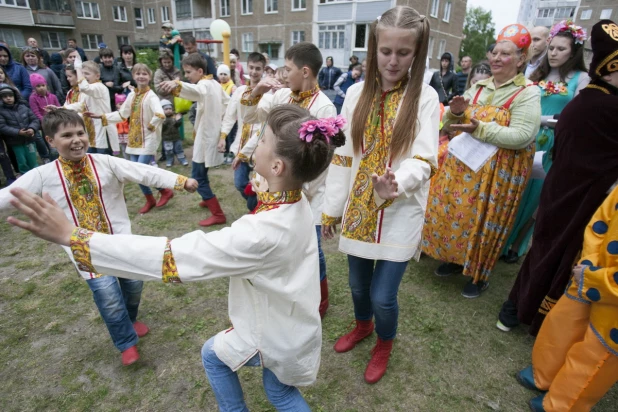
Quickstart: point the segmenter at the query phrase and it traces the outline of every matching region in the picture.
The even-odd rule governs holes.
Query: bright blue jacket
[[[13,60],[10,50],[5,46],[0,44],[0,48],[8,53],[9,61],[6,66],[2,66],[7,75],[15,85],[24,100],[28,102],[32,89],[29,74],[26,68]]]

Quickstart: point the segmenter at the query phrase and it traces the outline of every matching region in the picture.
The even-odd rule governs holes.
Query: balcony
[[[28,7],[0,5],[0,25],[30,26],[34,25],[32,11]]]
[[[71,4],[65,0],[31,0],[30,3],[33,10],[33,16],[36,26],[45,27],[70,28],[74,28],[75,24],[72,13]]]

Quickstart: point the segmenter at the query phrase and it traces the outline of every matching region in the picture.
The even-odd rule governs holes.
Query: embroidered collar
[[[142,89],[136,88],[136,96],[139,95],[144,95],[150,91],[151,90],[149,86],[146,87]]]
[[[203,80],[211,80],[213,79],[213,75],[211,74],[207,75],[204,75],[200,80],[200,81]]]
[[[59,156],[58,161],[62,164],[70,167],[75,170],[79,170],[83,168],[87,165],[88,160],[87,159],[88,155],[84,155],[84,157],[78,161],[77,162],[66,159],[61,156]]]
[[[406,76],[401,80],[396,84],[396,85],[389,89],[384,91],[379,92],[383,94],[389,93],[398,89],[406,85],[410,77]],[[376,76],[376,81],[380,87],[380,90],[382,87],[381,82],[379,76]]]
[[[298,92],[292,91],[291,95],[291,99],[295,102],[300,102],[313,96],[319,93],[320,89],[318,84],[317,84],[310,90],[305,91],[301,92]]]
[[[277,192],[258,192],[257,195],[259,201],[263,204],[273,205],[278,204],[284,204],[295,203],[301,200],[302,196],[302,192],[301,188],[296,190]]]

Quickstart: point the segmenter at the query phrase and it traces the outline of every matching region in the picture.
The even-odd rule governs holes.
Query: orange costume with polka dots
[[[531,401],[537,404],[536,410],[551,411],[589,411],[618,380],[618,187],[615,187],[593,217],[585,231],[582,257],[578,264],[584,268],[572,278],[566,292],[546,318],[537,338],[532,355],[532,366],[518,373],[518,380],[525,386],[548,392]]]

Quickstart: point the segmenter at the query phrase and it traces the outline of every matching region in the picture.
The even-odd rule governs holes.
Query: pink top
[[[46,113],[44,107],[48,105],[60,106],[59,102],[56,96],[48,92],[47,92],[45,96],[41,96],[37,93],[33,92],[30,96],[29,100],[30,108],[41,122]]]

